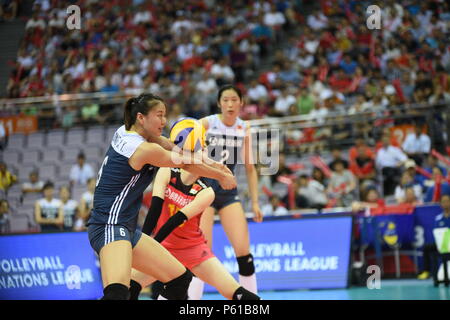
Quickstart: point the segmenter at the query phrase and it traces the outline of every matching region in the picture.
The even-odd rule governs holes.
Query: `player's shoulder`
[[[124,125],[117,129],[117,130],[113,136],[111,143],[112,148],[119,154],[124,156],[130,158],[137,149],[142,145],[148,144],[143,137],[136,132],[127,130]]]
[[[198,179],[197,179],[195,183],[199,185],[202,189],[206,189],[211,186],[204,180],[200,178]]]

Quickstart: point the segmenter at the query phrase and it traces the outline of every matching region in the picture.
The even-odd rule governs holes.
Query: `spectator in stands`
[[[22,184],[22,193],[24,196],[31,193],[41,193],[43,189],[44,183],[43,181],[39,179],[39,172],[36,170],[34,170],[30,172],[29,177],[29,181]]]
[[[437,254],[438,250],[435,242],[431,243],[425,244],[423,248],[423,267],[419,275],[418,274],[418,279],[423,280],[430,278],[431,264],[431,259],[433,259],[433,255]],[[435,216],[434,228],[450,228],[450,195],[442,195],[440,201],[440,205],[442,209],[442,213]]]
[[[314,107],[315,102],[315,98],[310,91],[306,88],[301,88],[298,96],[297,97],[297,105],[298,111],[300,115],[305,115],[309,114]]]
[[[286,18],[282,12],[277,11],[276,5],[272,3],[270,12],[266,12],[264,16],[264,20],[263,20],[265,25],[271,28],[275,31],[280,29],[286,22]]]
[[[7,191],[13,184],[17,182],[17,177],[10,172],[7,168],[7,167],[6,163],[2,162],[0,162],[0,190],[4,192],[8,192]]]
[[[43,188],[43,195],[44,197],[36,201],[35,206],[35,217],[36,223],[40,225],[41,232],[55,232],[63,230],[64,220],[64,216],[62,204],[59,199],[54,198],[54,184],[51,182],[46,182]]]
[[[356,201],[352,203],[352,212],[356,212],[364,210],[368,210],[385,206],[385,202],[384,201],[375,187],[370,187],[365,190],[365,191],[362,197],[362,201]]]
[[[247,92],[247,96],[249,97],[250,101],[250,103],[256,103],[261,99],[267,99],[269,95],[267,90],[265,86],[257,82],[257,80],[252,80],[250,84],[250,86]]]
[[[324,208],[328,201],[326,191],[326,189],[324,185],[318,181],[314,179],[310,179],[307,175],[301,175],[299,178],[299,188],[298,193],[306,198],[308,203],[307,207],[316,209],[320,210]]]
[[[450,186],[447,181],[444,180],[444,175],[443,177],[442,172],[438,167],[434,167],[432,173],[432,179],[425,182],[425,186],[428,187],[424,198],[424,202],[434,202],[442,196],[445,195],[450,195]]]
[[[288,214],[288,210],[282,204],[280,199],[277,195],[273,195],[269,197],[269,203],[263,206],[261,209],[264,216],[277,216],[286,215]]]
[[[43,32],[46,26],[45,20],[41,17],[38,11],[34,11],[30,20],[26,23],[25,28],[27,31],[35,29],[41,29]]]
[[[356,156],[350,161],[350,170],[355,176],[358,180],[360,188],[360,194],[362,195],[364,190],[369,186],[375,185],[376,175],[374,156],[370,149],[365,146],[365,145],[361,144],[356,147],[355,151],[357,152]]]
[[[218,63],[212,65],[210,73],[214,78],[215,79],[218,86],[221,86],[227,83],[231,83],[234,81],[235,75],[232,69],[228,64],[227,66],[227,61],[225,58],[221,58]]]
[[[0,3],[0,22],[2,22],[5,20],[6,12],[9,16],[9,20],[13,20],[17,17],[18,9],[20,0],[1,0]]]
[[[331,149],[332,160],[328,165],[330,169],[334,171],[335,169],[335,164],[338,162],[342,162],[344,166],[345,170],[349,168],[349,164],[347,160],[343,159],[341,151],[341,148],[336,145],[334,145]]]
[[[354,190],[357,188],[355,176],[347,169],[345,169],[345,165],[343,161],[337,160],[334,165],[334,169],[330,178],[327,190],[328,194],[333,198],[336,199],[337,206],[350,206],[354,199]]]
[[[360,136],[355,139],[355,145],[349,149],[349,159],[350,163],[355,162],[357,157],[361,155],[363,152],[367,157],[368,158],[375,158],[375,155],[372,150],[366,143],[363,137]]]
[[[216,100],[217,84],[215,79],[205,70],[202,74],[202,78],[195,86],[195,91],[198,103],[202,105],[202,110],[205,114],[209,114],[211,111],[211,106],[215,105]]]
[[[70,189],[68,186],[62,186],[60,189],[59,194],[63,212],[64,220],[63,231],[74,231],[75,220],[78,214],[78,205],[77,201],[76,201],[71,198]]]
[[[416,196],[415,191],[413,187],[409,187],[405,189],[405,197],[403,203],[412,205],[414,206],[422,204],[423,202]]]
[[[4,234],[8,232],[9,230],[9,204],[7,200],[5,199],[1,199],[0,202],[0,234]]]
[[[405,171],[409,172],[410,176],[414,178],[413,179],[414,184],[420,185],[422,187],[422,191],[425,191],[426,189],[424,182],[426,181],[426,177],[423,176],[416,171],[417,167],[417,166],[414,160],[410,159],[408,159],[404,164]]]
[[[414,129],[414,133],[411,133],[407,135],[402,145],[402,148],[405,153],[416,162],[417,165],[421,166],[423,161],[427,154],[429,154],[431,150],[431,141],[429,136],[425,133],[423,133],[422,125],[416,124]]]
[[[397,202],[398,203],[405,203],[406,201],[406,190],[410,188],[413,190],[415,197],[418,201],[421,201],[423,196],[422,193],[422,188],[419,184],[415,184],[413,178],[410,173],[409,171],[404,171],[402,175],[400,182],[400,184],[396,186],[394,195]]]
[[[96,182],[96,178],[90,178],[87,183],[87,189],[81,196],[81,198],[79,202],[79,210],[78,208],[79,213],[78,218],[76,223],[76,227],[77,231],[78,231],[84,228],[84,224],[88,219],[90,215],[90,212],[93,206],[93,200]]]
[[[317,167],[313,167],[311,178],[317,181],[327,188],[328,184],[328,180],[326,176],[323,171],[319,168]]]
[[[71,168],[70,177],[70,183],[72,187],[75,184],[86,185],[89,179],[94,177],[94,172],[90,164],[85,163],[85,157],[84,153],[79,153],[77,157],[77,164],[76,164]]]
[[[407,157],[400,148],[395,147],[391,144],[389,135],[384,135],[382,139],[382,147],[378,150],[375,161],[377,169],[381,171],[383,178],[383,190],[384,196],[388,196],[394,194],[395,187],[398,183],[398,178],[401,173],[401,167],[408,158]]]
[[[298,177],[297,179],[293,179],[292,184],[287,188],[287,192],[283,198],[282,197],[282,202],[287,205],[285,206],[290,210],[304,209],[308,208],[308,199],[299,192],[300,187],[300,183]]]
[[[440,165],[438,159],[430,153],[426,158],[423,165],[423,169],[427,172],[431,174],[432,174],[433,169],[434,167],[438,167],[441,171],[443,175],[443,176],[447,176],[447,171],[445,167]]]
[[[351,57],[349,54],[346,54],[339,64],[340,68],[342,68],[344,71],[346,75],[350,75],[350,76],[354,74],[358,65]]]
[[[315,14],[308,15],[307,22],[308,25],[311,29],[316,30],[321,30],[327,28],[328,24],[328,20],[326,16],[321,12],[319,10],[314,13]]]
[[[273,184],[277,182],[278,177],[283,176],[289,176],[293,174],[294,173],[290,168],[286,166],[286,159],[284,154],[280,153],[279,156],[279,165],[277,173],[276,173],[273,175],[271,175],[271,179],[272,183]]]
[[[345,146],[350,145],[351,141],[352,133],[352,125],[346,121],[345,117],[341,115],[340,115],[335,118],[335,122],[331,127],[331,136],[330,143],[335,145],[339,144],[341,147],[339,150],[343,148]],[[348,169],[348,161],[344,161],[347,162],[347,166],[346,166]],[[333,148],[332,151],[333,153]]]
[[[294,95],[290,94],[288,85],[282,88],[281,93],[276,99],[275,102],[275,111],[278,116],[284,116],[288,115],[289,108],[296,103],[296,99]]]

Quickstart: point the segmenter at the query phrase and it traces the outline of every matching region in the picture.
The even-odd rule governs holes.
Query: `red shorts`
[[[196,266],[205,261],[215,256],[211,250],[206,243],[202,243],[191,247],[182,249],[166,248],[170,253],[188,269],[192,270]]]

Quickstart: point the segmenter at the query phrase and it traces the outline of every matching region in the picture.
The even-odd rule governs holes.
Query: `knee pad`
[[[239,287],[235,292],[233,295],[233,300],[260,300],[260,297],[257,295],[249,291],[242,287]]]
[[[142,289],[141,285],[137,282],[133,280],[131,280],[130,283],[130,290],[129,288],[130,296],[130,300],[138,300],[139,295]]]
[[[187,300],[188,296],[188,288],[193,276],[189,270],[185,270],[187,271],[180,276],[164,284],[164,288],[161,293],[161,296],[169,300]]]
[[[151,284],[151,297],[153,300],[157,300],[159,295],[161,294],[164,288],[164,284],[162,282],[157,280]]]
[[[237,260],[239,268],[239,274],[243,276],[249,276],[255,273],[254,260],[252,254],[250,254],[245,256],[237,257]]]
[[[114,283],[105,287],[103,291],[104,295],[101,300],[129,300],[130,295],[128,287],[122,284],[118,283]]]

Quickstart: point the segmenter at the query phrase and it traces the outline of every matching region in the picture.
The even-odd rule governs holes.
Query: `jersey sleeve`
[[[125,158],[130,158],[134,153],[137,149],[144,141],[143,137],[135,133],[128,133],[123,126],[116,131],[112,140],[111,145],[114,150],[121,155],[127,157]]]

